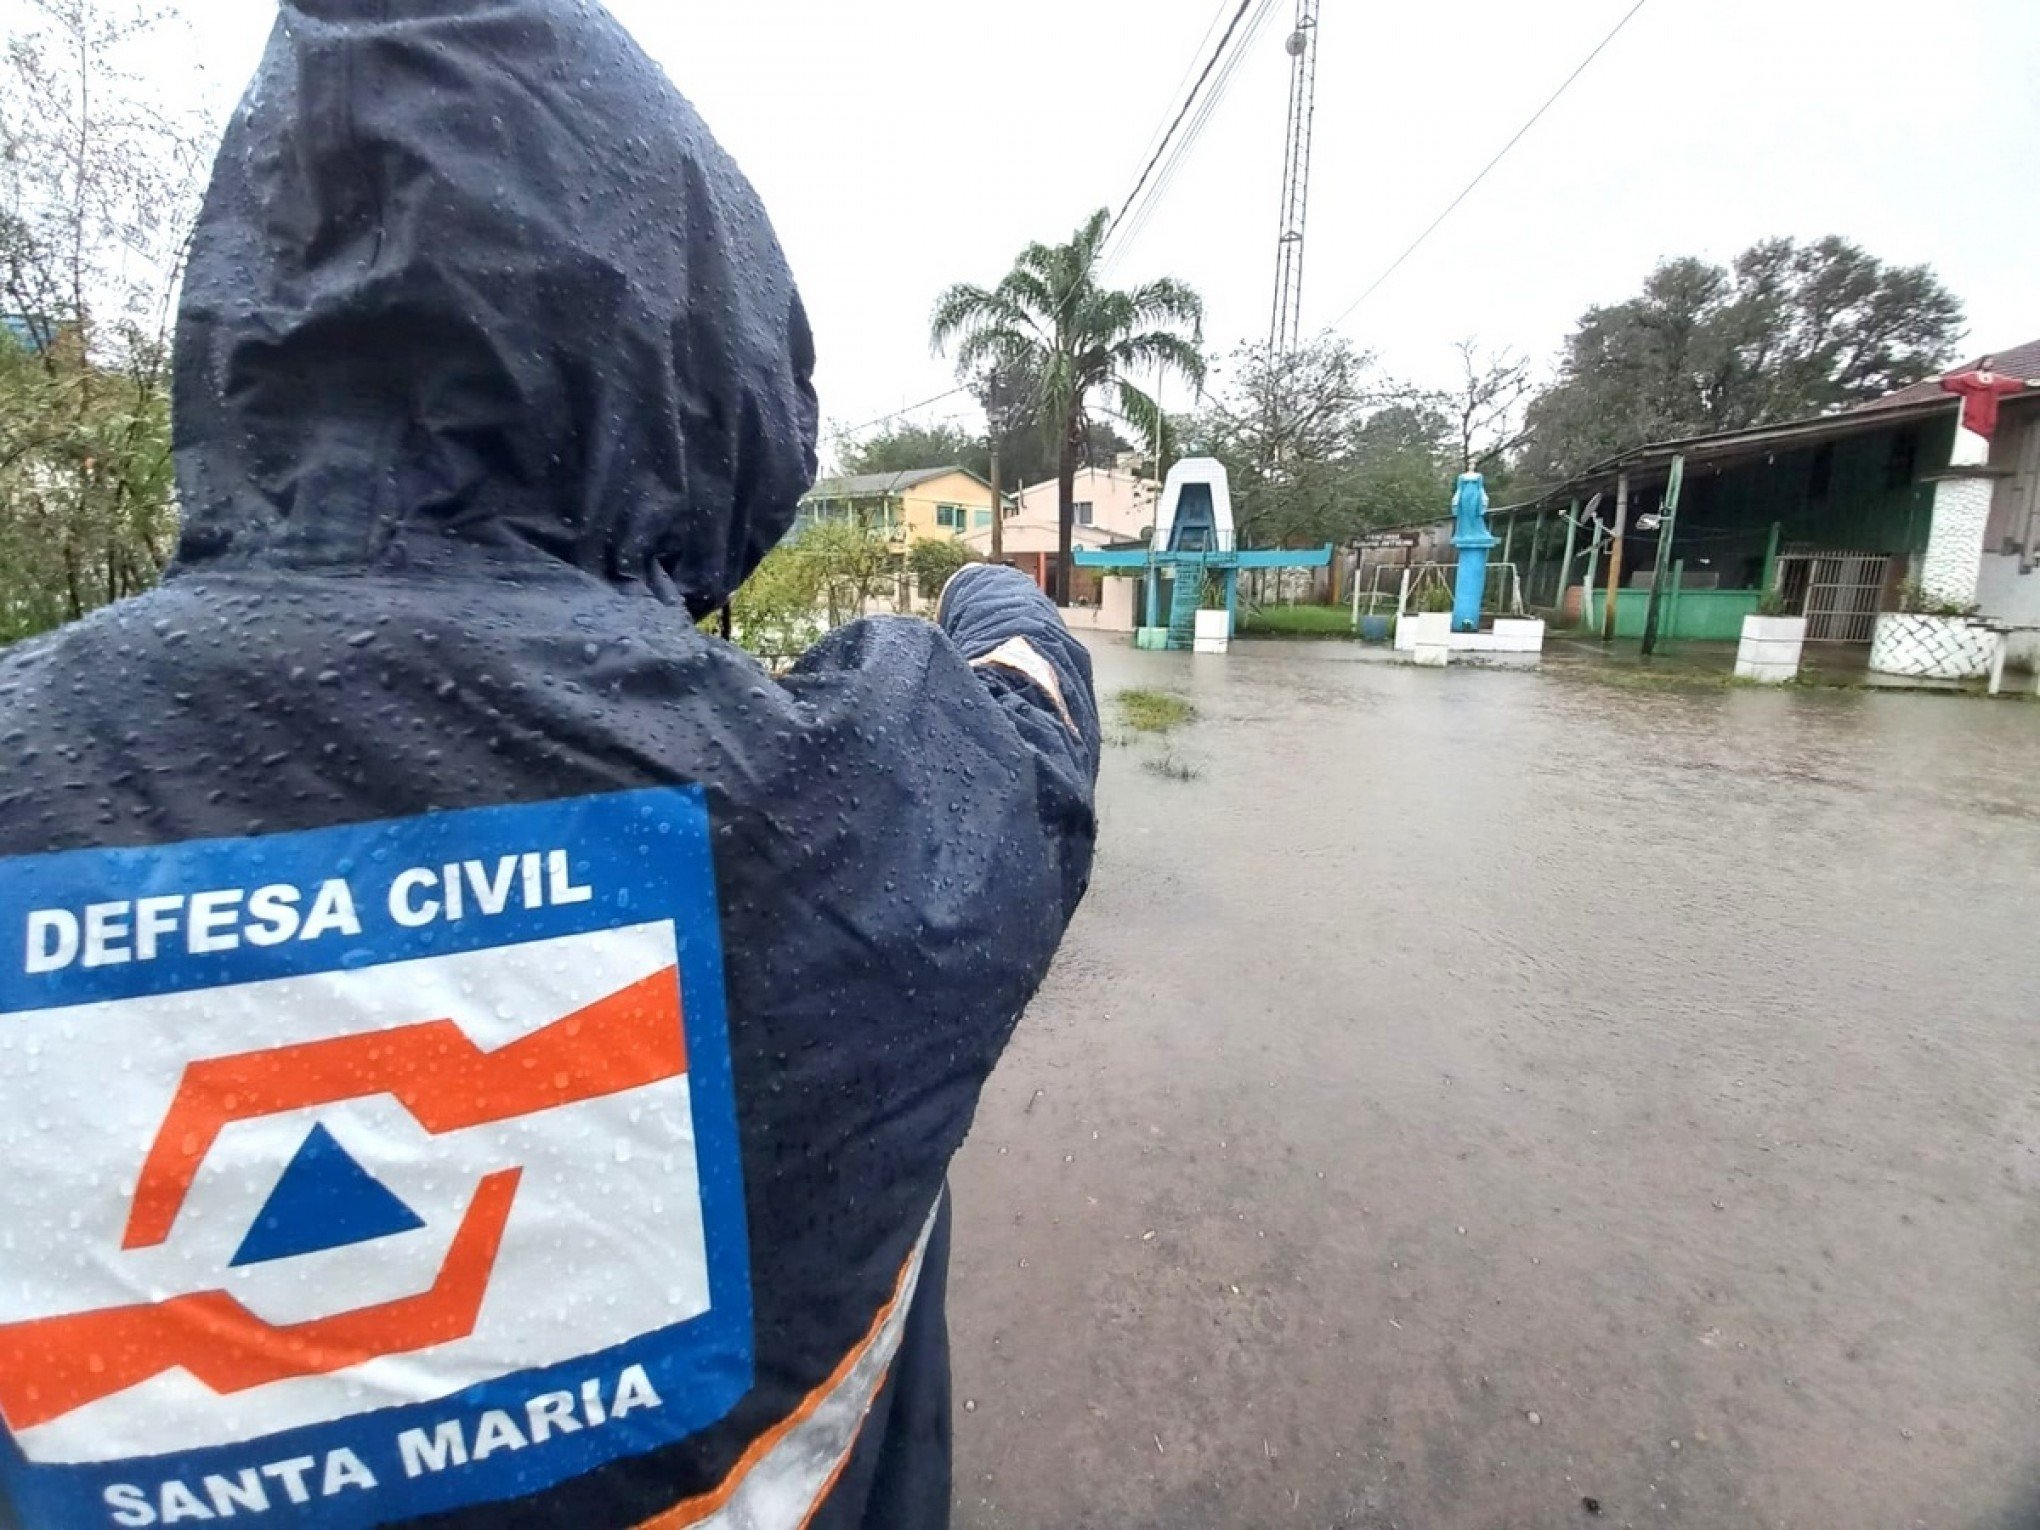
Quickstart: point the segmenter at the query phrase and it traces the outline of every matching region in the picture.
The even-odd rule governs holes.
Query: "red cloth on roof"
[[[2001,404],[2004,399],[2024,392],[2029,385],[2026,381],[1987,371],[1972,371],[1941,378],[1942,389],[1963,399],[1962,422],[1965,428],[1989,440],[1994,435],[1998,422]]]

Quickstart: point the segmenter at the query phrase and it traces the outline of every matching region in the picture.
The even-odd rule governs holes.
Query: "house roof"
[[[1979,369],[1986,356],[1980,355],[1972,361],[1945,373],[1859,406],[1860,410],[1875,410],[1928,401],[1945,402],[1951,397],[1940,386],[1942,377]],[[2010,349],[1986,354],[1992,360],[1993,371],[2024,380],[2040,379],[2040,339]]]
[[[950,475],[963,475],[989,489],[990,485],[982,478],[959,465],[948,465],[871,474],[842,476],[817,480],[806,498],[837,499],[880,498],[900,493],[924,483]]]
[[[1673,458],[1685,457],[1690,470],[1704,465],[1717,469],[1791,450],[1887,430],[1896,425],[1929,420],[1953,409],[1956,399],[1937,390],[1923,399],[1897,403],[1887,401],[1834,414],[1710,435],[1648,443],[1598,463],[1564,483],[1548,488],[1542,495],[1496,510],[1502,515],[1534,510],[1611,485],[1624,472],[1640,487],[1669,473]]]
[[[1150,493],[1158,493],[1160,486],[1154,479],[1143,476],[1127,467],[1088,465],[1077,468],[1076,475],[1077,481],[1104,479],[1111,481],[1124,480],[1133,484],[1137,492],[1144,490]],[[1018,492],[1024,496],[1037,496],[1043,493],[1055,493],[1060,485],[1058,479],[1051,478],[1022,486]]]
[[[1547,489],[1542,496],[1497,510],[1501,515],[1533,510],[1612,482],[1620,472],[1646,478],[1668,472],[1673,457],[1685,456],[1690,466],[1709,465],[1717,468],[1775,453],[1888,429],[1897,424],[1928,420],[1957,408],[1957,398],[1941,389],[1939,376],[1837,413],[1697,437],[1647,443],[1594,465],[1564,484]],[[2040,379],[2040,340],[1991,354],[1995,369],[2009,376]],[[1974,361],[1941,376],[1974,369]]]

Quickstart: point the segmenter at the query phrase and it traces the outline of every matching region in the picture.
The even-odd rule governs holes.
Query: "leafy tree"
[[[1132,379],[1170,371],[1201,387],[1205,373],[1201,344],[1202,301],[1187,285],[1165,277],[1124,292],[1107,288],[1098,281],[1098,264],[1110,214],[1101,208],[1060,245],[1030,244],[1013,267],[992,289],[961,283],[940,296],[931,319],[931,338],[938,351],[954,345],[960,370],[973,375],[990,366],[1037,378],[1042,417],[1055,432],[1059,510],[1058,601],[1068,603],[1075,475],[1080,464],[1091,410],[1099,406],[1119,416],[1140,439],[1154,439],[1166,425],[1158,405]]]
[[[0,312],[10,320],[0,339],[0,642],[40,631],[150,586],[168,561],[175,539],[168,391],[170,309],[209,135],[203,125],[166,116],[123,63],[145,48],[163,13],[84,0],[34,0],[25,29],[9,36],[0,77]]]
[[[806,651],[824,631],[862,615],[872,599],[898,586],[903,573],[911,574],[924,594],[937,593],[950,575],[974,558],[967,545],[948,539],[924,539],[910,547],[904,562],[876,528],[846,516],[807,523],[765,558],[731,600],[732,637],[743,647],[768,661],[786,661]]]
[[[1831,236],[1804,245],[1784,238],[1758,242],[1725,268],[1689,257],[1665,261],[1651,274],[1638,297],[1587,310],[1566,345],[1557,382],[1531,403],[1520,466],[1538,482],[1557,482],[1598,461],[1645,442],[1744,428],[1818,413],[1873,399],[1941,372],[1962,332],[1962,306],[1926,266],[1888,266],[1847,240]]]
[[[886,542],[874,529],[855,520],[831,518],[809,524],[787,546],[788,553],[807,564],[806,576],[813,580],[817,599],[826,608],[830,628],[863,614],[868,603],[901,576],[899,561]]]
[[[1403,525],[1443,515],[1449,502],[1456,463],[1450,444],[1452,423],[1427,395],[1414,394],[1406,401],[1388,404],[1369,415],[1356,433],[1352,445],[1353,472],[1349,487],[1351,522],[1344,539],[1381,527]]]
[[[1039,374],[1029,368],[987,366],[969,383],[1000,442],[1001,477],[1009,491],[1046,481],[1056,475],[1058,466],[1057,430],[1044,409],[1044,391]],[[1108,467],[1132,446],[1106,419],[1086,417],[1078,467]]]
[[[31,345],[0,331],[0,642],[10,641],[74,620],[99,605],[140,592],[157,581],[175,541],[168,399],[160,358],[136,355],[124,368],[101,367],[88,360],[78,326],[67,324]]]
[[[989,474],[989,454],[987,440],[950,423],[923,425],[894,423],[859,441],[839,441],[838,456],[847,475],[901,472],[936,466],[960,466],[982,478]]]
[[[1236,352],[1222,396],[1187,428],[1191,447],[1225,462],[1232,483],[1236,526],[1244,544],[1304,545],[1345,541],[1374,528],[1440,514],[1449,494],[1448,440],[1454,428],[1438,398],[1379,376],[1373,357],[1338,336],[1325,336],[1284,353],[1262,344]]]
[[[985,411],[999,442],[1000,476],[1008,493],[1054,476],[1056,469],[1055,433],[1043,419],[1038,378],[1034,374],[987,368],[968,384]],[[860,438],[839,434],[836,454],[845,474],[900,472],[934,466],[957,465],[989,482],[991,462],[988,436],[947,421],[930,424],[891,422]],[[1089,419],[1085,424],[1080,466],[1110,466],[1130,445],[1105,420]]]
[[[957,539],[931,537],[917,540],[910,545],[906,556],[907,566],[922,599],[934,599],[957,572],[977,559],[969,544]]]
[[[814,559],[802,556],[794,544],[783,544],[768,555],[735,594],[730,605],[732,636],[742,647],[770,662],[789,661],[807,650],[821,635],[822,625],[817,613],[821,600],[820,566]]]

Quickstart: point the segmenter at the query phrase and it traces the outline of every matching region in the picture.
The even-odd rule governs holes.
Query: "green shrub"
[[[1974,616],[1978,611],[1976,604],[1953,601],[1930,594],[1918,580],[1908,580],[1899,587],[1897,608],[1901,612],[1950,618]]]

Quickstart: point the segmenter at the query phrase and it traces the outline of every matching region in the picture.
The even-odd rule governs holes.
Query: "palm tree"
[[[1135,375],[1172,372],[1201,388],[1206,373],[1200,347],[1203,304],[1195,291],[1166,277],[1121,292],[1099,284],[1099,257],[1111,220],[1102,208],[1079,227],[1065,245],[1030,244],[994,288],[957,284],[940,296],[931,321],[931,341],[938,352],[955,343],[959,370],[971,373],[988,364],[1040,379],[1039,411],[1044,427],[1055,431],[1058,451],[1058,556],[1055,599],[1068,604],[1075,478],[1093,403],[1100,402],[1145,441],[1156,440],[1164,424],[1159,404],[1130,380]]]

